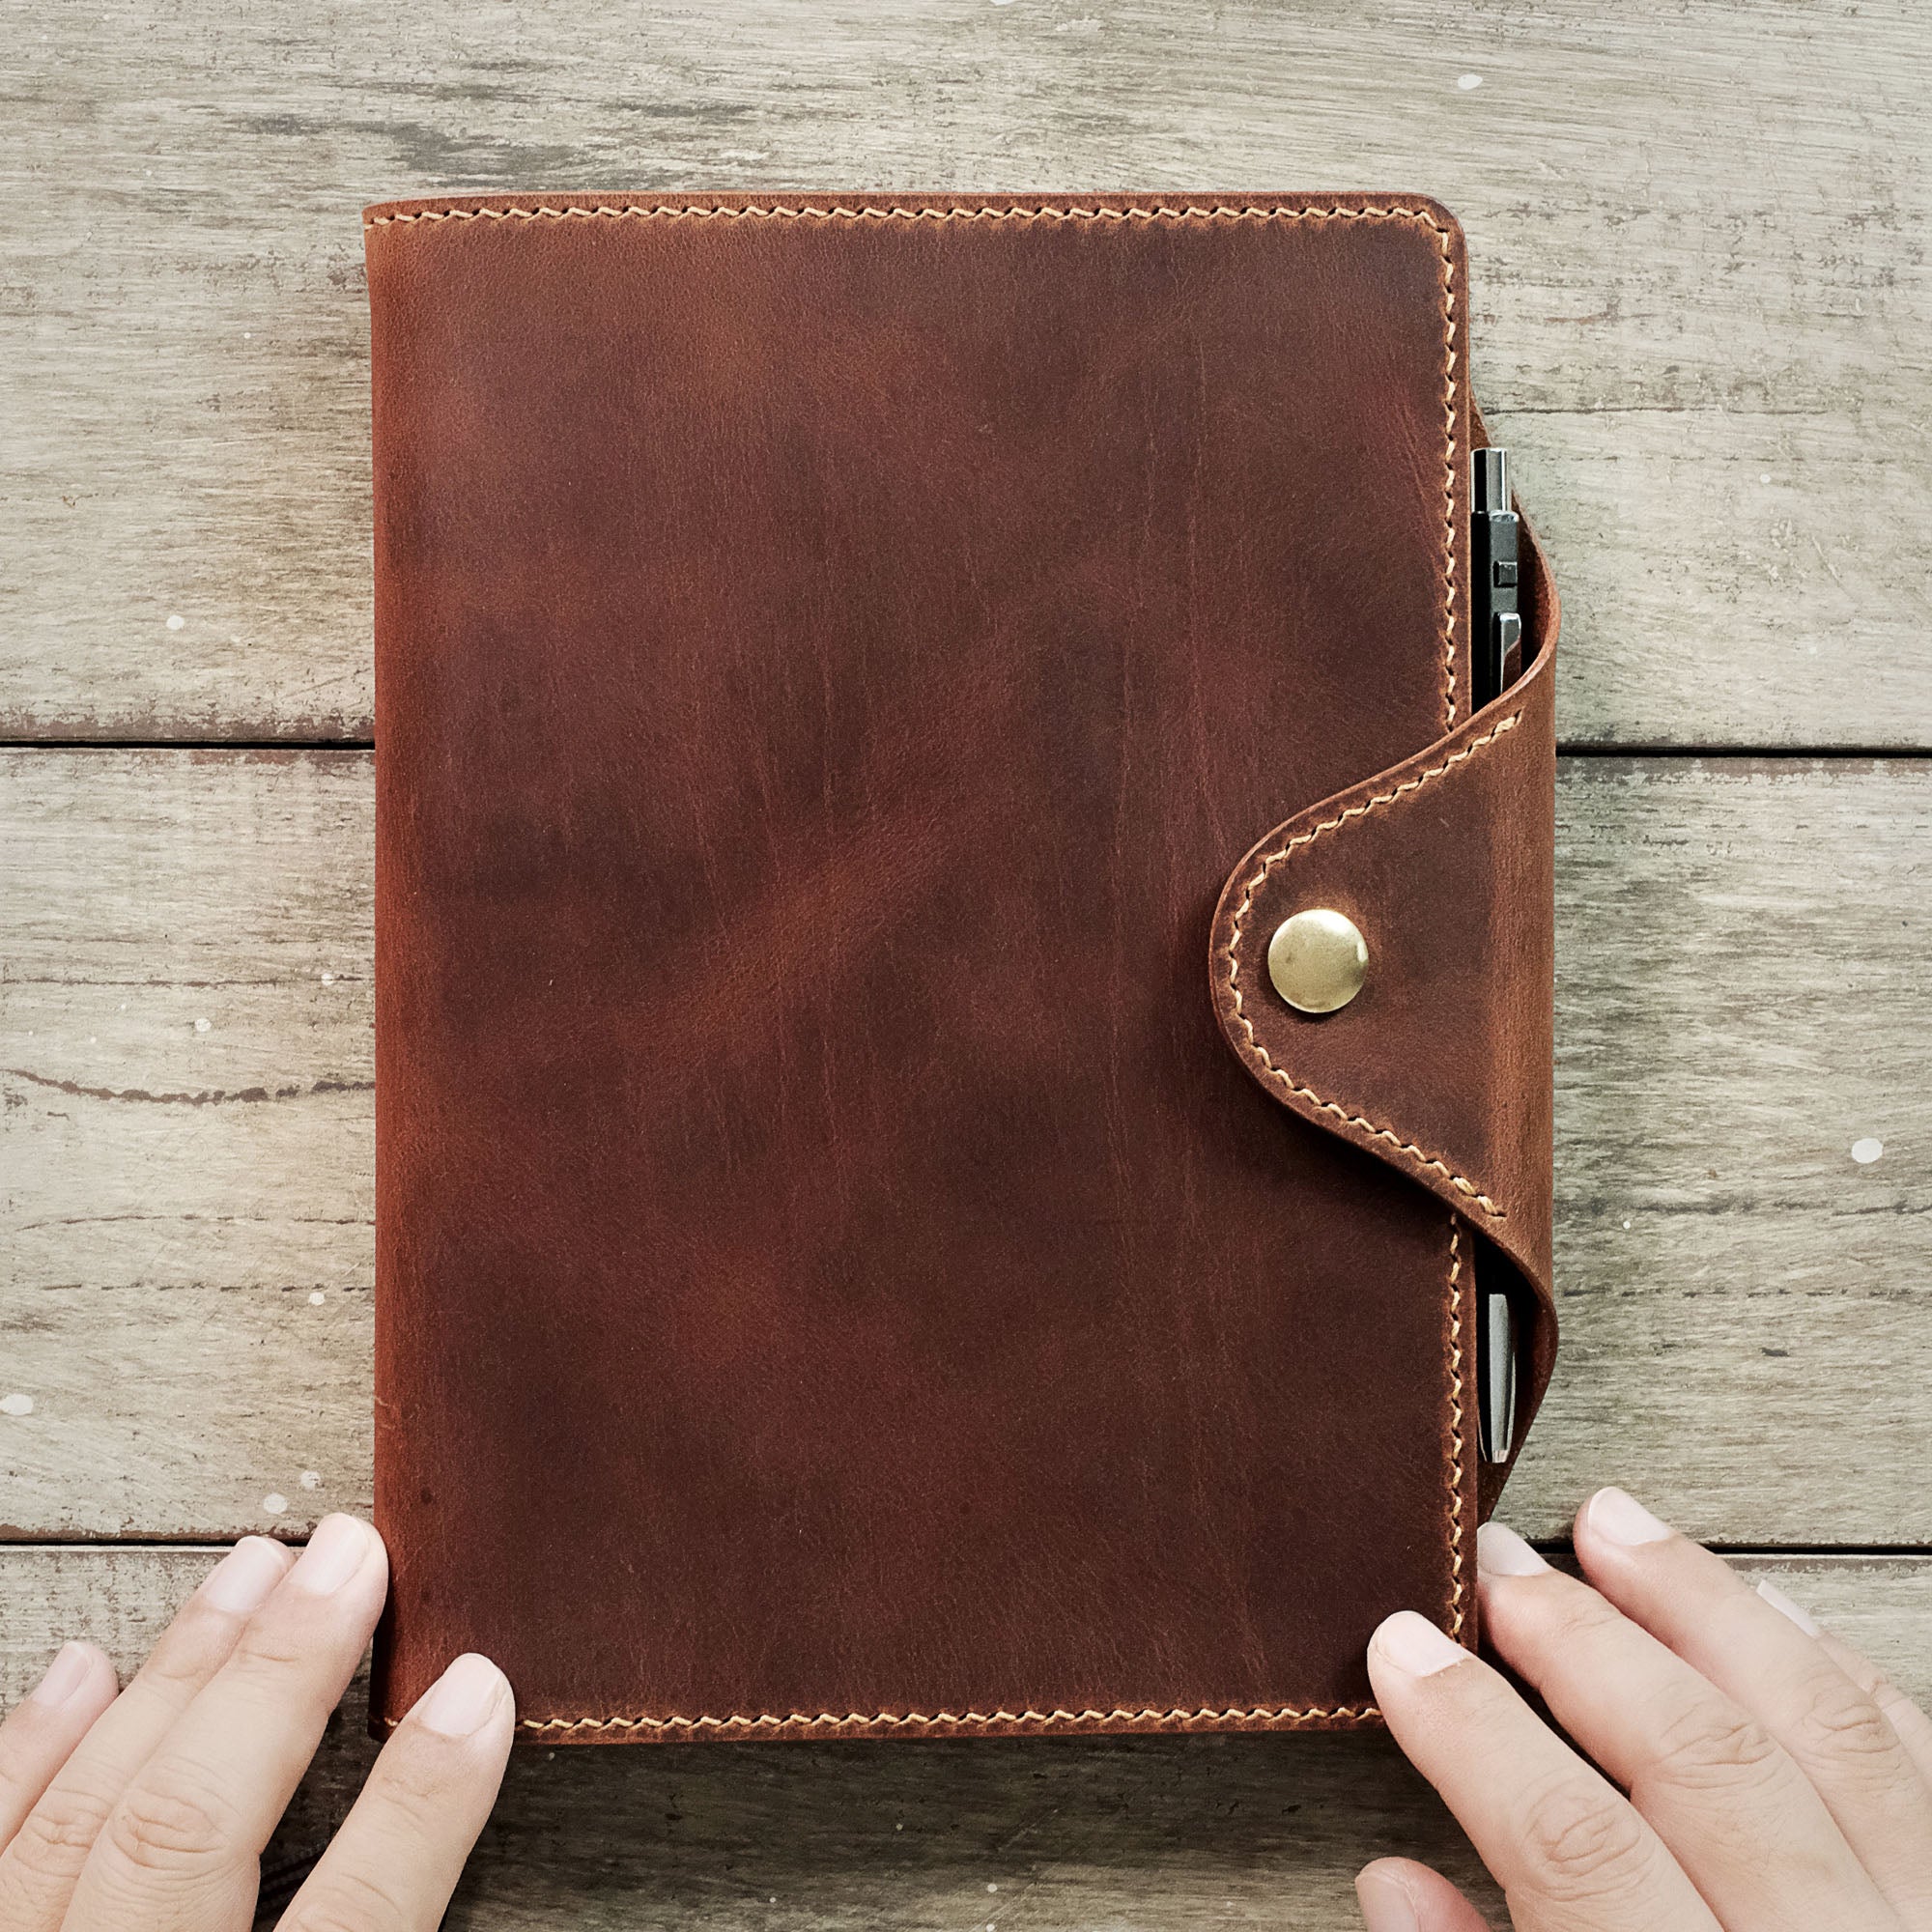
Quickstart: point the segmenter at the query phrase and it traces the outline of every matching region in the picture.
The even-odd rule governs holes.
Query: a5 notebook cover
[[[1460,229],[1417,196],[568,196],[402,203],[371,211],[378,683],[378,1516],[394,1562],[375,1716],[392,1722],[459,1651],[485,1651],[508,1671],[528,1739],[579,1740],[1293,1728],[1372,1720],[1363,1647],[1378,1619],[1406,1605],[1472,1639],[1475,1525],[1501,1477],[1477,1460],[1474,1296],[1479,1264],[1519,1299],[1527,1415],[1549,1371],[1551,593],[1531,552],[1526,675],[1482,713],[1469,712],[1467,298]],[[1269,935],[1306,907],[1338,909],[1367,944],[1362,992],[1325,1019],[1295,1012],[1269,984]]]

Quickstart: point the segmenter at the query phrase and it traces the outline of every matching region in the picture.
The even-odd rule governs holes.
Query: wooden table
[[[64,1634],[89,1633],[131,1662],[224,1540],[369,1504],[371,1230],[371,696],[362,202],[405,192],[532,186],[1406,187],[1436,193],[1465,220],[1475,285],[1475,384],[1551,548],[1569,609],[1560,686],[1558,1163],[1562,1369],[1505,1514],[1548,1540],[1593,1483],[1617,1478],[1833,1620],[1922,1693],[1932,1690],[1932,766],[1927,552],[1932,526],[1931,30],[1912,0],[1848,6],[1667,0],[1243,6],[1132,0],[512,7],[363,0],[21,0],[6,46],[0,630],[5,1285],[0,1306],[0,1695],[16,1696]],[[1345,1926],[1355,1865],[1402,1847],[1472,1870],[1448,1822],[1382,1739],[1261,1739],[700,1747],[521,1757],[452,1922],[469,1926]],[[286,1831],[313,1839],[367,1762],[355,1692]]]

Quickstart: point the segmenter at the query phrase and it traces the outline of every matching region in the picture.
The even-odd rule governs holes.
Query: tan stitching
[[[1053,219],[1065,221],[1106,220],[1122,221],[1280,219],[1400,219],[1417,221],[1447,241],[1447,233],[1426,209],[1394,206],[1304,208],[1223,204],[1115,208],[1038,205],[1007,207],[993,206],[908,207],[898,205],[822,208],[780,205],[624,204],[430,210],[376,217],[365,222],[365,228],[451,220],[618,219],[639,217],[676,218],[955,221]]]
[[[1465,1619],[1465,1599],[1463,1499],[1465,1444],[1463,1432],[1462,1320],[1460,1229],[1458,1217],[1452,1212],[1450,1219],[1450,1266],[1448,1286],[1449,1316],[1445,1350],[1448,1368],[1450,1433],[1448,1470],[1451,1583],[1449,1635],[1460,1638]]]
[[[1375,794],[1360,804],[1345,808],[1340,813],[1291,838],[1285,845],[1264,856],[1262,869],[1249,882],[1250,887],[1259,886],[1272,867],[1300,846],[1340,828],[1353,818],[1365,816],[1374,810],[1392,803],[1438,778],[1518,725],[1522,713],[1509,714],[1483,735],[1467,743],[1437,765],[1430,767],[1382,793]],[[1237,914],[1236,932],[1239,919],[1250,907],[1251,899],[1245,899]]]
[[[1455,370],[1456,310],[1450,234],[1426,209],[1402,206],[1294,208],[1220,204],[1116,208],[1045,205],[925,207],[895,205],[819,208],[778,204],[724,206],[667,203],[627,203],[500,208],[431,210],[374,217],[364,229],[448,221],[518,221],[651,218],[784,219],[936,222],[1029,220],[1147,222],[1201,220],[1405,220],[1422,225],[1436,239],[1443,304],[1443,397],[1445,428],[1442,630],[1445,729],[1454,729],[1457,713],[1455,630],[1457,605],[1455,496],[1458,450]]]
[[[1522,713],[1509,715],[1439,763],[1319,823],[1264,857],[1259,869],[1245,882],[1242,898],[1235,914],[1229,946],[1229,984],[1236,1015],[1248,1039],[1248,1049],[1269,1075],[1289,1092],[1398,1150],[1425,1168],[1437,1173],[1493,1218],[1506,1218],[1505,1210],[1477,1185],[1412,1142],[1404,1140],[1396,1132],[1325,1097],[1294,1080],[1277,1065],[1256,1035],[1239,985],[1239,947],[1245,919],[1253,907],[1255,894],[1275,866],[1288,860],[1297,849],[1357,818],[1418,790],[1516,727]]]
[[[982,1727],[1000,1723],[1081,1725],[1107,1722],[1152,1723],[1209,1720],[1287,1720],[1346,1719],[1358,1721],[1381,1716],[1377,1705],[1334,1707],[1122,1708],[1074,1712],[1065,1710],[951,1714],[833,1713],[688,1718],[520,1719],[519,1727],[539,1732],[613,1729],[664,1731],[759,1731],[824,1728],[857,1724],[900,1727]],[[384,1725],[393,1731],[404,1719],[385,1717]]]
[[[1438,243],[1442,256],[1441,275],[1444,322],[1444,401],[1446,455],[1443,489],[1443,622],[1445,732],[1454,728],[1457,722],[1456,660],[1455,647],[1457,521],[1455,511],[1457,462],[1454,287],[1447,234],[1438,229]]]
[[[627,203],[436,211],[380,216],[365,222],[365,230],[441,221],[677,218],[956,221],[961,220],[1158,221],[1213,220],[1409,220],[1426,227],[1437,240],[1443,295],[1445,454],[1442,634],[1446,726],[1455,726],[1455,486],[1457,448],[1454,281],[1449,234],[1426,209],[1392,206],[1360,208],[1291,208],[1227,205],[1130,208],[1032,206],[912,208],[897,205],[831,208]],[[519,1719],[520,1728],[540,1732],[587,1730],[751,1731],[822,1728],[855,1724],[905,1727],[986,1727],[1000,1723],[1074,1727],[1114,1722],[1366,1720],[1381,1716],[1377,1706],[1156,1709],[1152,1708],[979,1714],[820,1713],[816,1715]],[[1460,1305],[1452,1317],[1453,1440],[1457,1506],[1451,1518],[1452,1633],[1460,1633],[1463,1622],[1460,1508],[1462,1437]],[[1449,1175],[1447,1168],[1376,1124],[1289,1081],[1259,1044],[1242,1009],[1236,963],[1230,973],[1236,1009],[1254,1049],[1271,1073],[1297,1094]],[[1417,786],[1446,765],[1291,842],[1296,844]],[[1460,1177],[1448,1177],[1493,1215],[1503,1211]],[[1266,876],[1267,866],[1253,880],[1234,925],[1236,942],[1255,887]],[[1517,722],[1514,716],[1448,762],[1457,762]],[[1461,1268],[1452,1226],[1452,1294]]]
[[[1380,1715],[1377,1707],[1263,1707],[1245,1708],[1119,1708],[1104,1712],[1091,1709],[1075,1712],[1065,1710],[950,1714],[831,1714],[689,1719],[676,1717],[661,1719],[644,1718],[520,1719],[521,1727],[541,1731],[595,1729],[701,1730],[815,1728],[854,1724],[910,1727],[956,1726],[980,1727],[1001,1723],[1078,1725],[1112,1722],[1153,1723],[1210,1720],[1306,1720],[1340,1718],[1358,1720]]]

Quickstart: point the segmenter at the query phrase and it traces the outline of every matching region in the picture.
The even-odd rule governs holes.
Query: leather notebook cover
[[[1474,1296],[1479,1266],[1518,1297],[1524,1425],[1550,1369],[1552,592],[1533,546],[1525,572],[1526,674],[1481,713],[1469,703],[1467,293],[1460,229],[1420,197],[1332,196],[492,198],[371,210],[378,679],[378,1519],[394,1561],[374,1716],[392,1723],[459,1651],[501,1663],[530,1741],[1277,1729],[1373,1722],[1363,1648],[1378,1619],[1406,1605],[1474,1640],[1474,1529],[1504,1473],[1478,1462]],[[1321,1020],[1291,1009],[1268,981],[1269,936],[1307,907],[1345,912],[1370,952],[1360,996]]]

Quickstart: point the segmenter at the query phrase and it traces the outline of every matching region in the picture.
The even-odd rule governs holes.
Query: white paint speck
[[[185,618],[177,613],[170,613],[165,621],[165,628],[171,631],[178,631],[185,627]]]
[[[1861,1165],[1869,1165],[1880,1159],[1884,1151],[1883,1143],[1879,1139],[1866,1137],[1853,1143],[1850,1150],[1853,1160]]]
[[[1467,92],[1473,91],[1483,86],[1483,77],[1478,73],[1466,72],[1458,76],[1457,83],[1458,90]]]
[[[1761,472],[1759,480],[1762,485],[1770,485],[1774,480],[1772,472]]]
[[[243,340],[252,340],[252,331],[242,331]]]
[[[205,1018],[197,1018],[194,1023],[194,1030],[199,1034],[205,1034],[211,1030],[211,1022]]]
[[[11,1393],[0,1399],[0,1412],[10,1416],[22,1417],[34,1413],[35,1404],[31,1396],[18,1392]]]
[[[320,981],[324,986],[333,985],[335,977],[332,972],[324,971],[320,976]]]
[[[1622,1228],[1627,1231],[1632,1228],[1634,1222],[1629,1218],[1624,1218],[1621,1224]]]
[[[903,1823],[895,1823],[895,1832],[903,1832],[904,1828]]]
[[[997,1893],[998,1889],[998,1883],[988,1883],[985,1889],[989,1894]]]
[[[271,1516],[277,1516],[286,1512],[288,1508],[287,1498],[276,1492],[271,1492],[263,1498],[262,1507],[265,1514]]]
[[[309,1306],[320,1306],[324,1304],[326,1294],[321,1290],[311,1291],[308,1296]]]
[[[313,1491],[321,1487],[322,1479],[320,1472],[313,1470],[305,1470],[301,1472],[299,1480],[301,1488],[305,1491]]]

